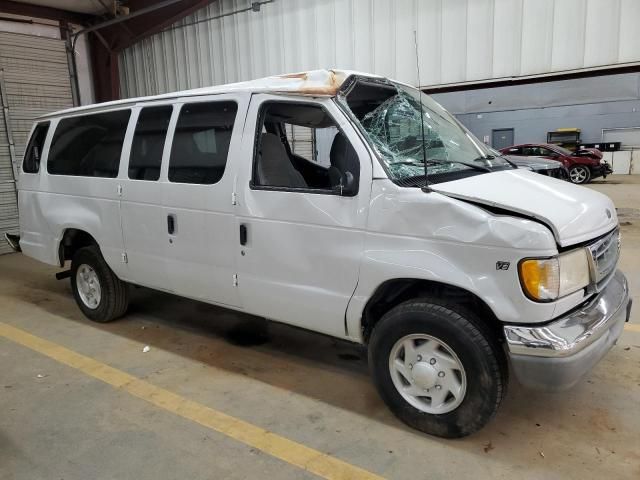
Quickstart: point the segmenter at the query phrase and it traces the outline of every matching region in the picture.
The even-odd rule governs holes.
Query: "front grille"
[[[595,242],[586,246],[590,254],[589,259],[592,276],[595,286],[596,291],[600,291],[606,284],[615,271],[620,252],[620,237],[619,230],[617,229]]]

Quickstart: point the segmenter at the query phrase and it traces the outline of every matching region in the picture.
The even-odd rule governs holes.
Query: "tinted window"
[[[47,164],[48,172],[52,174],[80,176],[107,177],[117,177],[121,152],[126,129],[130,114],[130,110],[117,111],[62,119],[59,123],[52,141]]]
[[[22,168],[25,173],[37,173],[39,170],[42,152],[49,126],[49,122],[41,123],[37,125],[31,137],[26,149]]]
[[[290,102],[268,102],[262,108],[261,114],[262,122],[256,142],[256,155],[254,165],[253,186],[319,190],[353,196],[357,193],[360,167],[356,152],[345,136],[340,132],[331,116],[319,105],[288,103]]]
[[[544,156],[552,156],[556,155],[555,152],[554,152],[549,149],[542,147],[540,147],[539,150],[539,155]]]
[[[546,148],[537,146],[532,146],[528,147],[524,147],[525,155],[534,156],[552,156],[553,152],[550,150]]]
[[[182,107],[176,127],[171,150],[168,177],[170,182],[175,182],[199,184],[215,184],[222,178],[225,169],[230,142],[238,104],[234,102],[211,102],[187,104]]]
[[[146,107],[140,113],[137,122],[131,149],[128,171],[129,178],[143,180],[159,180],[165,138],[172,112],[172,106],[161,106],[159,107]]]

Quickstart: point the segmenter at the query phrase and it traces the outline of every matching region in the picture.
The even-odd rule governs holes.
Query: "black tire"
[[[591,173],[590,169],[586,166],[582,165],[577,165],[572,167],[569,171],[569,179],[572,183],[577,184],[585,184],[589,182],[591,178]]]
[[[375,384],[381,396],[392,412],[407,425],[426,433],[447,438],[463,437],[478,431],[494,417],[505,394],[508,381],[508,368],[504,351],[486,326],[470,312],[457,306],[448,305],[437,299],[414,299],[398,305],[385,314],[373,330],[369,347],[369,363]],[[389,366],[389,357],[395,344],[402,338],[412,334],[426,334],[444,343],[451,348],[461,362],[466,374],[466,391],[460,404],[451,411],[441,414],[427,413],[415,407],[406,400],[394,385]]]
[[[71,268],[71,286],[75,300],[84,315],[95,322],[106,323],[114,320],[125,314],[129,303],[129,296],[128,285],[119,279],[109,267],[102,256],[97,246],[90,246],[79,249],[73,256]],[[100,301],[94,308],[89,307],[81,297],[77,281],[78,269],[83,265],[87,265],[95,272],[100,288]]]

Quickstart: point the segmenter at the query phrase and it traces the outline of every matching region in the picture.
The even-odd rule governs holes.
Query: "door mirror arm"
[[[351,172],[347,171],[341,175],[339,184],[334,187],[334,192],[341,196],[351,196],[354,192],[354,178]]]

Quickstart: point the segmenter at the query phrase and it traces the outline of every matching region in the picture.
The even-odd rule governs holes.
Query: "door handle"
[[[248,236],[247,232],[247,228],[246,224],[240,224],[240,244],[244,246],[247,242],[247,236]]]
[[[167,217],[167,229],[169,234],[174,234],[175,232],[176,220],[174,215],[170,213]]]

